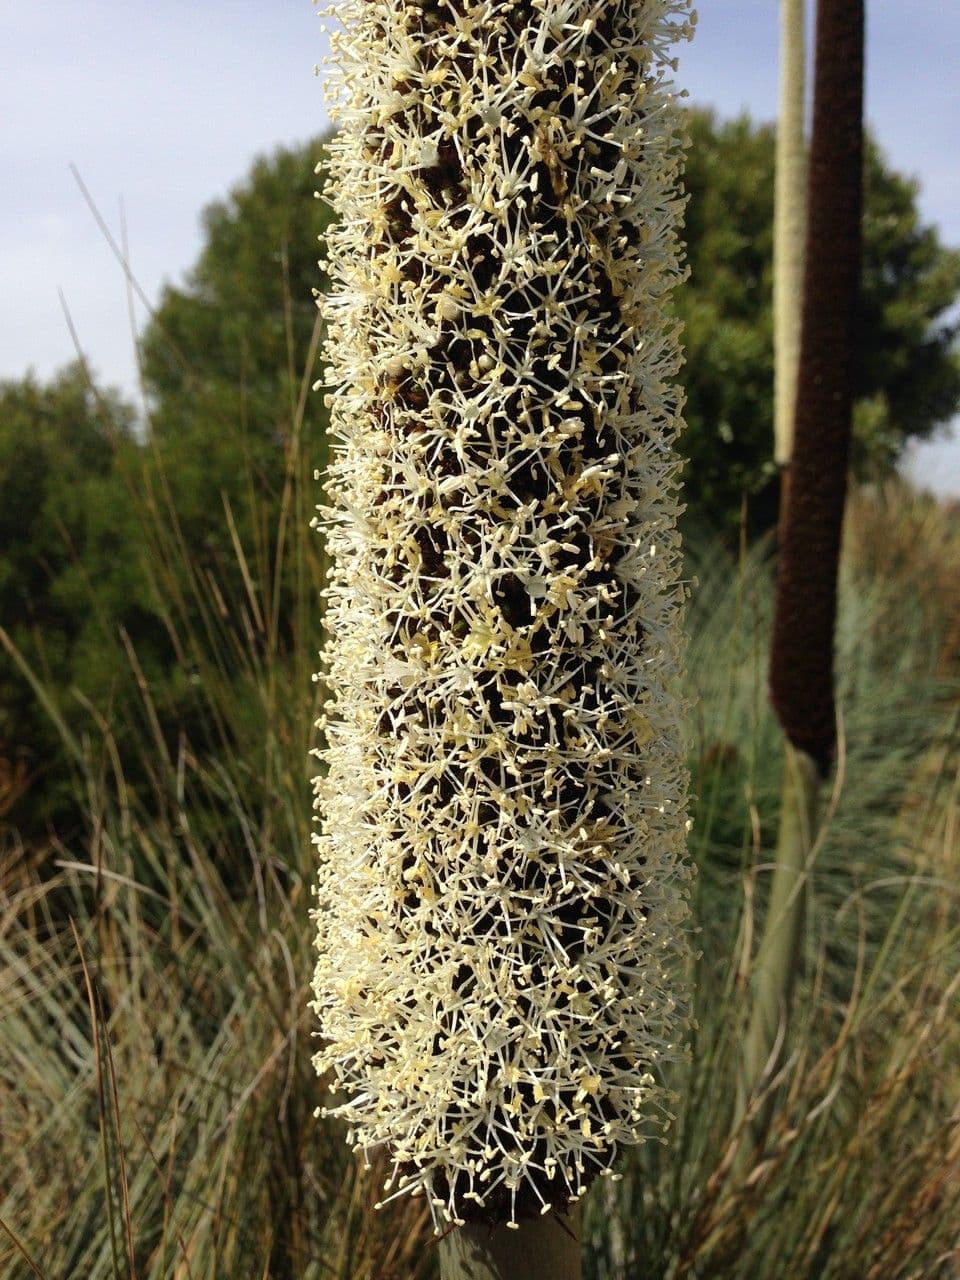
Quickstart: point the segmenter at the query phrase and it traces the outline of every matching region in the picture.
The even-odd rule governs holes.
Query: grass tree
[[[680,425],[679,330],[666,305],[678,278],[681,140],[673,105],[671,43],[692,33],[686,0],[607,4],[592,0],[355,0],[339,13],[330,101],[342,130],[332,149],[330,196],[341,220],[330,236],[327,373],[335,448],[324,518],[334,563],[328,594],[324,771],[316,786],[320,821],[315,1002],[323,1044],[315,1065],[330,1076],[355,1149],[390,1153],[385,1197],[426,1196],[438,1232],[446,1277],[578,1276],[575,1206],[598,1175],[609,1175],[620,1150],[666,1128],[670,1104],[660,1067],[677,1053],[684,1025],[686,779],[680,736],[681,609],[675,438]]]
[[[816,835],[821,787],[831,768],[836,739],[833,665],[838,563],[846,489],[854,382],[855,329],[860,267],[863,139],[862,130],[864,0],[818,0],[803,302],[795,430],[781,531],[770,669],[770,694],[785,735],[785,768],[778,842],[764,929],[752,970],[750,1019],[744,1051],[740,1114],[776,1065],[802,949],[806,884]],[[761,1138],[767,1108],[761,1108],[753,1128],[753,1139]]]

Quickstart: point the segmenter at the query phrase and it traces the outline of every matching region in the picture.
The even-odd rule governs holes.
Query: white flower
[[[669,43],[689,32],[686,0],[638,0],[622,9],[588,0],[347,0],[332,96],[342,131],[333,148],[331,197],[340,219],[328,242],[335,287],[326,304],[332,431],[338,443],[324,524],[335,565],[328,594],[324,776],[316,781],[320,822],[315,1007],[324,1044],[315,1065],[334,1077],[357,1149],[387,1144],[394,1163],[389,1194],[426,1194],[436,1221],[507,1220],[568,1206],[628,1146],[664,1121],[658,1066],[676,1053],[686,1016],[680,984],[686,945],[685,789],[677,682],[681,649],[675,439],[679,427],[678,336],[665,304],[678,277],[679,147],[671,104]]]

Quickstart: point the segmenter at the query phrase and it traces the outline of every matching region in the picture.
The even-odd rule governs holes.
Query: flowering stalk
[[[774,335],[774,458],[781,468],[788,467],[792,451],[799,356],[805,223],[806,217],[805,62],[805,0],[781,0],[780,19],[779,113],[777,124],[775,178],[773,297]]]
[[[678,327],[665,306],[678,277],[679,141],[670,90],[669,42],[691,32],[686,0],[346,0],[330,102],[343,130],[332,148],[330,197],[340,221],[330,236],[327,377],[335,450],[325,520],[335,566],[328,591],[326,774],[316,782],[320,818],[315,1005],[324,1045],[314,1061],[341,1089],[351,1144],[365,1153],[385,1144],[393,1161],[386,1197],[426,1194],[436,1223],[507,1223],[570,1207],[625,1147],[669,1123],[659,1067],[676,1054],[686,1015],[678,980],[686,953],[685,787],[677,683],[681,648],[675,440],[680,423]]]
[[[832,767],[836,743],[836,715],[833,672],[837,585],[856,374],[854,360],[861,260],[863,137],[864,0],[817,0],[813,119],[809,164],[803,301],[794,438],[780,527],[780,543],[770,665],[770,697],[786,738],[785,772],[777,850],[766,917],[751,976],[749,1013],[739,1085],[738,1116],[743,1119],[749,1102],[768,1089],[748,1132],[743,1132],[739,1154],[741,1167],[762,1143],[771,1115],[770,1081],[780,1066],[794,983],[801,962],[807,885],[817,836],[820,793]]]
[[[737,1164],[742,1172],[754,1151],[754,1136],[762,1136],[773,1103],[769,1095],[748,1132],[741,1125],[767,1068],[792,996],[792,983],[799,964],[806,910],[805,872],[817,826],[818,784],[806,753],[796,752],[786,740],[779,828],[764,940],[752,966],[750,1011],[739,1068],[735,1120],[741,1131]],[[773,275],[774,364],[774,460],[781,469],[780,520],[785,520],[796,410],[803,287],[807,189],[807,153],[805,133],[806,74],[805,0],[780,0],[779,107],[776,142]]]

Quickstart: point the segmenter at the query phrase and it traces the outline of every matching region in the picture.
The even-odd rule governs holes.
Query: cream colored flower
[[[659,1065],[676,1054],[686,1015],[680,984],[686,941],[685,789],[677,682],[681,648],[675,438],[679,427],[678,330],[665,305],[678,278],[679,144],[671,101],[669,44],[690,31],[685,0],[638,0],[621,7],[590,0],[349,0],[340,11],[330,100],[343,130],[333,146],[331,197],[340,219],[328,242],[334,286],[326,305],[329,402],[336,447],[324,520],[335,565],[329,589],[324,774],[318,781],[317,965],[313,999],[324,1045],[315,1063],[343,1091],[351,1141],[362,1152],[386,1143],[394,1162],[389,1194],[427,1194],[437,1223],[472,1218],[509,1221],[568,1205],[630,1145],[665,1121]]]

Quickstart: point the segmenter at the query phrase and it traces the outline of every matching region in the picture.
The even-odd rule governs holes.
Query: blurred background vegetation
[[[30,377],[0,387],[0,1277],[404,1278],[435,1274],[425,1214],[408,1205],[373,1214],[378,1179],[360,1176],[333,1125],[311,1118],[322,1092],[310,1068],[310,758],[318,696],[312,678],[322,631],[323,542],[309,528],[327,448],[313,291],[328,208],[313,197],[323,138],[259,161],[228,198],[205,211],[205,246],[185,283],[166,289],[140,342],[141,403],[97,385],[82,359],[46,385]],[[765,701],[765,674],[777,488],[772,462],[771,264],[774,138],[771,128],[690,113],[688,255],[692,276],[676,301],[686,326],[688,562],[701,581],[690,614],[690,731],[699,944],[696,1052],[676,1069],[678,1117],[671,1146],[644,1148],[625,1165],[623,1183],[596,1189],[586,1219],[591,1280],[644,1276],[845,1277],[958,1276],[960,1040],[949,1014],[957,989],[960,631],[960,510],[913,495],[894,475],[907,441],[927,437],[960,409],[960,363],[955,346],[960,257],[918,218],[915,188],[869,148],[856,467],[842,574],[838,677],[847,743],[818,858],[798,1040],[786,1062],[771,1141],[750,1169],[735,1168],[730,1139],[746,956],[759,925],[779,800],[778,729]]]

